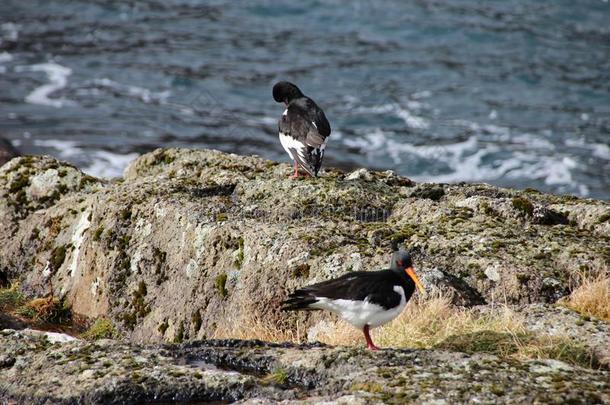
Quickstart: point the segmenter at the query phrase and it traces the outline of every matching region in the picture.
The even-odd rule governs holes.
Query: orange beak
[[[409,277],[413,280],[416,286],[420,291],[421,293],[425,295],[425,291],[414,271],[412,267],[409,267],[405,268],[405,271]]]

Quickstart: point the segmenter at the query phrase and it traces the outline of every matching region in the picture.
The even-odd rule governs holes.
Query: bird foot
[[[373,344],[367,344],[367,349],[372,351],[376,351],[381,349]]]

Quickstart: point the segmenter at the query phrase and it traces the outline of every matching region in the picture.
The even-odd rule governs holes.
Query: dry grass
[[[435,349],[473,353],[486,353],[505,358],[528,359],[557,359],[572,364],[589,367],[598,367],[593,354],[582,344],[566,337],[562,337],[534,334],[525,327],[522,317],[506,306],[498,306],[485,312],[475,309],[457,307],[451,304],[451,297],[437,291],[432,293],[425,299],[418,295],[409,302],[405,310],[399,317],[389,324],[372,331],[374,342],[381,347]],[[261,318],[241,319],[231,327],[217,329],[213,338],[259,339],[265,341],[302,343],[308,338],[304,329],[287,330]],[[330,345],[354,346],[365,347],[363,333],[345,322],[337,319],[319,327],[315,339]]]
[[[451,297],[435,290],[425,299],[418,295],[414,297],[405,310],[397,319],[385,327],[378,329],[375,336],[381,345],[395,347],[430,348],[438,346],[456,336],[463,336],[474,335],[483,332],[517,335],[526,333],[521,318],[506,306],[501,306],[485,314],[469,309],[456,307],[451,304]]]
[[[582,275],[580,279],[579,287],[573,290],[569,297],[560,302],[564,305],[584,315],[595,317],[606,321],[610,321],[610,275],[606,274],[600,274],[594,277]]]
[[[302,343],[306,337],[298,326],[294,331],[280,328],[275,324],[258,316],[240,319],[239,322],[234,322],[230,325],[225,325],[217,327],[211,338],[220,339],[257,339],[272,342],[283,342]]]
[[[431,294],[425,299],[418,295],[413,297],[401,315],[390,324],[372,331],[373,339],[380,347],[434,348],[452,337],[459,335],[475,334],[484,331],[490,331],[500,333],[519,333],[524,331],[520,318],[507,308],[500,308],[491,314],[482,314],[466,309],[456,307],[451,304],[451,297],[436,291]],[[335,328],[329,328],[328,332],[319,334],[317,338],[326,343],[336,345],[364,345],[364,338],[362,332],[355,329],[344,322],[338,321]]]

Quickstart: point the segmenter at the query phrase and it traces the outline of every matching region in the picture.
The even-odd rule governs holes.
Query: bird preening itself
[[[329,310],[357,328],[363,331],[367,344],[367,349],[374,350],[378,349],[374,344],[369,333],[370,329],[380,326],[391,321],[401,313],[417,287],[424,294],[423,288],[413,269],[411,256],[407,251],[401,250],[393,253],[390,265],[390,269],[371,272],[364,271],[348,273],[340,277],[297,289],[283,303],[282,310]]]
[[[315,177],[320,170],[328,136],[331,132],[330,124],[321,108],[310,98],[304,95],[297,86],[289,82],[282,81],[275,84],[273,88],[273,96],[276,102],[285,104],[286,108],[279,121],[279,136],[282,146],[294,162],[294,169],[293,178],[297,178],[299,174],[298,169],[300,165],[308,174]]]

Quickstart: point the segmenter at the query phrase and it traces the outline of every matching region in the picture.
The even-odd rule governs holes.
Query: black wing
[[[283,310],[313,309],[308,306],[316,302],[318,297],[325,297],[331,299],[338,299],[357,300],[362,301],[366,299],[381,306],[386,309],[395,307],[400,303],[401,295],[394,291],[394,286],[401,285],[400,280],[390,271],[380,271],[378,272],[359,272],[349,273],[337,278],[309,286],[299,289],[292,293],[284,303]]]
[[[297,160],[299,164],[305,168],[311,176],[316,176],[320,168],[324,153],[324,147],[326,138],[330,135],[331,129],[324,113],[311,99],[304,97],[294,101],[288,106],[286,114],[283,115],[279,123],[279,131],[299,141],[303,146],[303,151],[293,151],[293,155]]]

